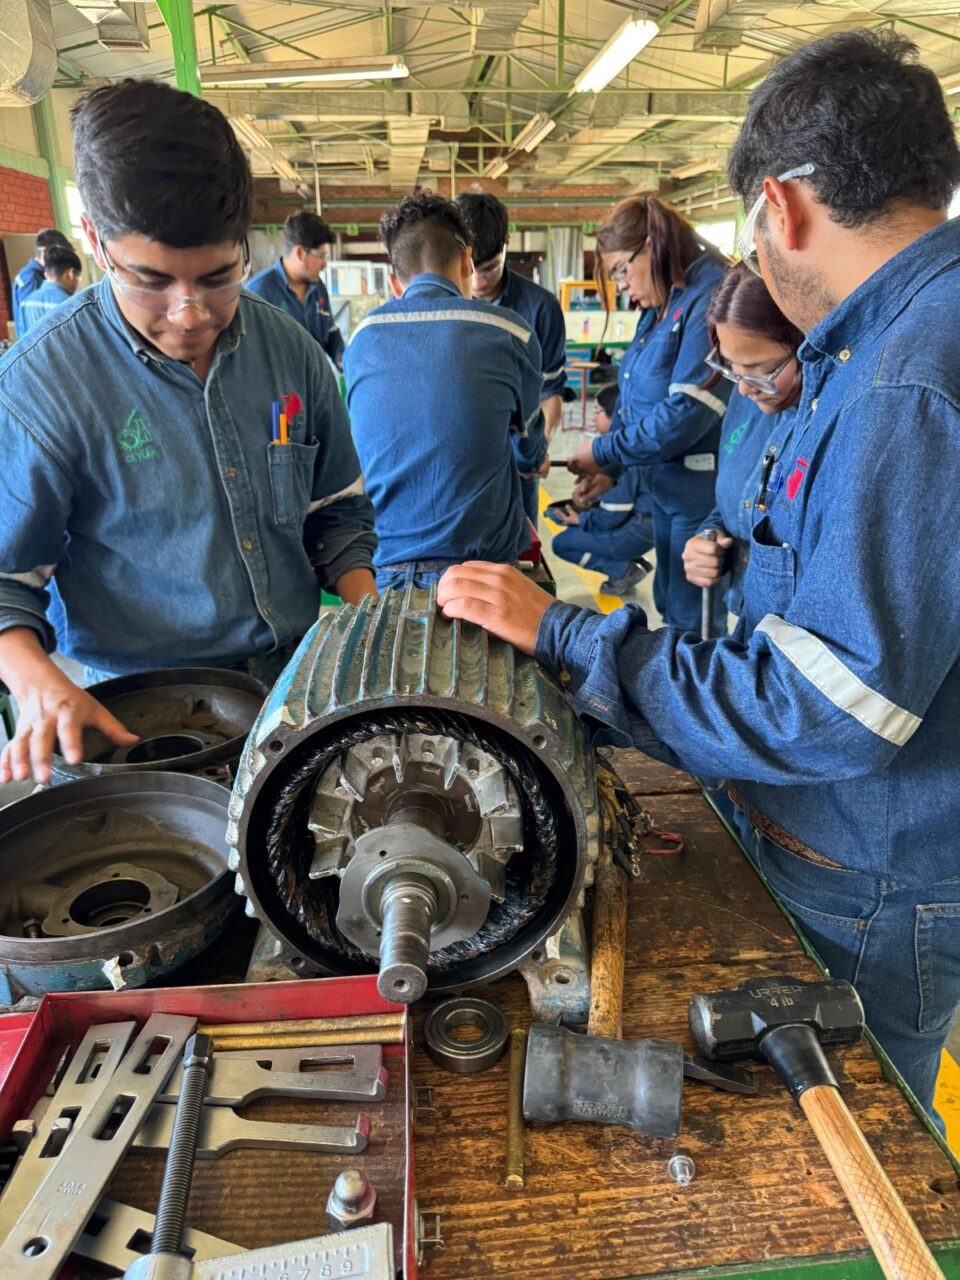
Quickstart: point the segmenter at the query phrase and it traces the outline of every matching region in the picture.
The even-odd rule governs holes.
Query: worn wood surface
[[[419,1203],[442,1213],[445,1248],[424,1264],[425,1280],[601,1280],[864,1251],[866,1241],[807,1123],[769,1070],[761,1068],[761,1090],[756,1098],[720,1093],[698,1083],[686,1083],[680,1143],[648,1139],[627,1129],[583,1124],[527,1125],[525,1188],[515,1195],[502,1188],[506,1124],[507,1064],[478,1076],[459,1078],[438,1070],[418,1048],[414,1064],[416,1081],[433,1086],[436,1114],[416,1127],[415,1154]],[[694,1047],[686,1025],[687,1000],[692,993],[726,987],[757,973],[817,976],[794,933],[691,780],[630,752],[619,755],[618,769],[661,826],[683,832],[687,851],[678,858],[645,858],[642,880],[631,883],[623,1024],[625,1037],[664,1036]],[[960,1239],[960,1191],[950,1164],[917,1121],[896,1088],[882,1080],[879,1065],[865,1044],[842,1055],[840,1076],[846,1100],[927,1239]],[[519,1025],[530,1019],[524,984],[513,976],[492,984],[485,994],[502,1005]],[[666,1174],[666,1163],[676,1146],[693,1156],[698,1171],[692,1185],[681,1191]]]
[[[478,1076],[452,1076],[433,1065],[421,1048],[420,1026],[431,1001],[417,1015],[414,1083],[432,1086],[435,1112],[420,1112],[414,1134],[418,1204],[442,1214],[444,1250],[426,1257],[423,1280],[600,1280],[837,1255],[865,1250],[865,1240],[807,1123],[768,1069],[760,1068],[761,1092],[755,1098],[719,1093],[702,1084],[686,1083],[680,1143],[645,1138],[629,1129],[587,1124],[526,1126],[524,1189],[508,1193],[503,1185],[506,1144],[508,1062]],[[641,879],[631,881],[623,1029],[629,1039],[652,1035],[680,1040],[693,1051],[685,1020],[688,997],[757,974],[817,975],[787,923],[690,778],[632,753],[619,753],[616,766],[660,826],[684,833],[687,851],[680,857],[646,857]],[[189,1221],[247,1246],[322,1230],[326,1191],[342,1160],[258,1150],[198,1165]],[[844,1096],[926,1239],[960,1239],[960,1192],[950,1164],[913,1116],[896,1088],[884,1082],[870,1048],[861,1045],[839,1059]],[[368,1154],[359,1161],[384,1186],[386,1207],[396,1206],[399,1145],[393,1106],[377,1118]],[[177,980],[206,982],[237,976],[253,935],[241,921],[214,958],[196,962]],[[146,1209],[154,1205],[162,1164],[160,1157],[130,1156],[111,1192]],[[530,1022],[526,987],[514,974],[479,992],[504,1007],[516,1027]],[[698,1170],[693,1185],[681,1191],[666,1174],[666,1162],[677,1147],[691,1154]],[[344,1122],[349,1106],[324,1107],[324,1121]]]

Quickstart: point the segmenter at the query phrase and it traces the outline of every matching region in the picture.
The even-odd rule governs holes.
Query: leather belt
[[[731,801],[740,811],[744,813],[752,825],[766,837],[785,850],[810,862],[835,869],[844,869],[841,864],[814,850],[782,828],[753,806],[730,784],[728,788],[728,795]]]

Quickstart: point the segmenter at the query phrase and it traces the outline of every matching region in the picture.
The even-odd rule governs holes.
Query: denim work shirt
[[[662,318],[652,308],[642,316],[633,340],[619,365],[619,398],[610,433],[593,441],[593,458],[606,472],[637,465],[649,466],[650,489],[664,507],[704,514],[712,507],[718,445],[730,384],[725,382],[708,391],[701,386],[705,379],[705,359],[711,347],[705,317],[712,293],[725,274],[725,268],[706,252],[688,266],[683,287],[672,287]]]
[[[281,259],[277,259],[274,265],[263,270],[251,278],[247,286],[248,291],[262,297],[288,314],[313,336],[336,366],[341,363],[345,344],[340,330],[333,320],[328,292],[323,281],[319,279],[309,286],[302,301],[289,283]]]
[[[703,523],[701,530],[723,530],[736,540],[730,551],[731,564],[723,599],[729,612],[739,616],[743,606],[743,588],[749,556],[751,534],[756,515],[766,458],[779,459],[782,441],[791,429],[797,412],[795,405],[775,415],[765,414],[755,402],[733,389],[724,419],[718,456],[719,468],[716,481],[715,508]]]
[[[960,220],[954,219],[919,238],[889,261],[814,328],[801,348],[803,392],[792,430],[782,443],[783,484],[753,529],[740,623],[733,636],[705,642],[673,630],[649,631],[635,607],[604,617],[557,603],[549,608],[541,624],[536,653],[550,668],[567,670],[579,708],[656,756],[706,778],[731,777],[747,802],[809,848],[835,862],[900,884],[921,886],[957,876],[960,871],[960,593],[960,513],[955,482],[960,445],[960,365],[956,357],[956,318],[960,294]]]
[[[125,323],[106,279],[42,320],[0,360],[0,628],[31,626],[50,649],[54,637],[43,616],[50,596],[44,588],[54,574],[67,614],[60,649],[88,667],[122,674],[168,665],[227,665],[295,643],[315,621],[319,604],[318,575],[329,585],[351,568],[370,567],[375,538],[348,422],[329,365],[299,326],[259,299],[242,294],[235,319],[221,338],[205,385],[188,366],[164,356]],[[287,446],[271,445],[271,402],[288,392],[301,398]]]
[[[25,300],[41,287],[45,279],[44,266],[33,257],[18,273],[14,279],[12,290],[12,316],[18,337],[23,336],[23,320],[21,309]]]
[[[20,305],[21,325],[17,333],[21,336],[53,310],[72,299],[73,295],[56,282],[44,280],[40,287],[25,298]]]
[[[445,276],[424,272],[409,284],[402,296],[371,312],[354,332],[345,356],[347,400],[356,447],[377,518],[377,567],[424,560],[512,562],[530,544],[529,531],[522,507],[518,469],[511,452],[511,436],[516,434],[523,470],[535,470],[547,452],[542,423],[540,353],[536,337],[520,317],[504,308],[465,298]]]
[[[494,304],[512,310],[523,318],[536,335],[541,351],[543,385],[540,401],[562,394],[565,386],[566,333],[563,313],[558,300],[553,294],[536,283],[505,267],[502,279],[502,290]]]

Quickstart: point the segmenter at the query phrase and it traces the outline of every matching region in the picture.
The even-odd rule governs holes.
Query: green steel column
[[[31,108],[40,154],[49,166],[49,185],[56,227],[68,236],[71,230],[71,222],[65,187],[66,182],[72,179],[72,171],[62,165],[51,92],[47,94]]]
[[[198,65],[198,53],[192,0],[156,0],[159,10],[171,36],[177,87],[196,96],[202,96]]]
[[[558,0],[557,9],[557,18],[558,28],[555,84],[557,89],[561,89],[564,83],[565,37],[565,0]]]

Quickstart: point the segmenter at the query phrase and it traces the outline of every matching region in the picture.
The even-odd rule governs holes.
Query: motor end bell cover
[[[434,927],[426,968],[432,989],[469,986],[510,970],[563,922],[591,881],[601,838],[593,758],[585,732],[561,686],[532,658],[470,624],[444,619],[436,610],[435,588],[408,588],[324,614],[303,640],[266,702],[244,748],[231,799],[227,840],[238,893],[247,898],[247,913],[262,920],[281,943],[281,959],[299,975],[377,972],[382,912],[433,907]],[[379,856],[398,874],[386,882],[374,864]],[[403,969],[404,958],[390,948],[382,964]],[[401,871],[410,894],[396,908]]]

